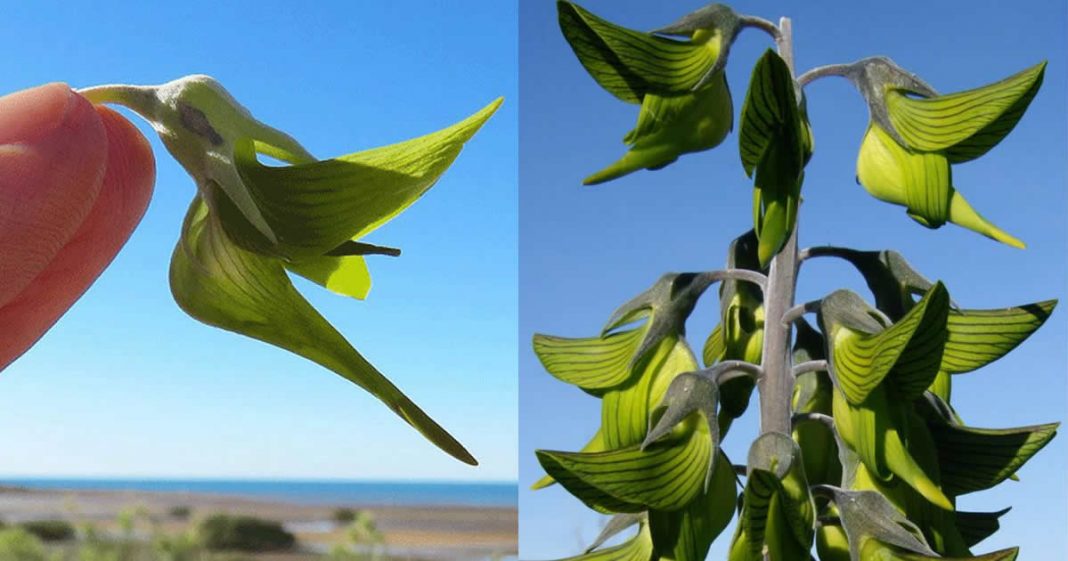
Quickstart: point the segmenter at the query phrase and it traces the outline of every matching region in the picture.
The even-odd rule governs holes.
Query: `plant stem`
[[[792,74],[795,74],[792,38],[792,23],[790,19],[786,17],[781,17],[779,25],[779,34],[775,37],[776,41],[778,53],[786,63]]]
[[[798,264],[797,227],[796,223],[783,249],[772,259],[765,296],[765,316],[763,350],[762,354],[763,376],[758,384],[760,404],[760,433],[776,432],[789,435],[792,428],[791,400],[794,381],[790,351],[792,324],[784,321],[785,315],[794,305]],[[780,21],[780,32],[776,39],[779,54],[793,73],[792,29],[790,19],[783,17]]]

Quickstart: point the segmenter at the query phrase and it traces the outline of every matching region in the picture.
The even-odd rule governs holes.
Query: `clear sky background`
[[[528,343],[534,331],[570,336],[594,335],[614,308],[667,272],[722,268],[728,242],[751,226],[751,190],[738,161],[736,133],[715,151],[690,155],[660,172],[643,172],[594,188],[582,188],[581,179],[624,154],[621,138],[634,124],[637,109],[608,95],[585,73],[559,32],[553,1],[532,0],[521,3],[521,194],[520,199],[521,557],[542,560],[576,554],[592,540],[603,521],[558,487],[534,493],[524,490],[542,474],[532,451],[537,448],[575,450],[585,443],[599,422],[599,402],[543,373]],[[809,2],[735,1],[736,10],[773,19],[792,15],[798,70],[884,53],[946,93],[989,83],[1048,58],[1046,82],[1021,124],[1000,146],[980,160],[954,168],[955,183],[979,211],[1029,244],[1028,251],[1015,250],[951,225],[932,232],[908,219],[903,208],[878,202],[854,182],[856,153],[867,122],[866,104],[847,81],[827,79],[808,87],[809,110],[816,137],[816,153],[808,169],[800,221],[802,245],[833,243],[872,249],[895,247],[930,278],[944,280],[956,301],[964,307],[999,307],[1064,296],[1066,254],[1066,80],[1065,5],[1063,1],[1005,2]],[[970,424],[1003,428],[1064,419],[1066,310],[1060,308],[1042,330],[1008,357],[979,372],[955,378],[954,403]],[[1003,530],[977,549],[987,551],[1019,544],[1023,559],[1063,559],[1066,548],[1066,439],[1061,436],[1020,472],[1023,481],[961,499],[963,509],[990,510],[1016,505],[1002,520]],[[610,20],[636,28],[653,29],[703,5],[705,1],[587,0],[583,5]],[[862,279],[844,264],[817,260],[802,268],[799,298],[815,299],[841,286],[864,292]],[[748,29],[737,42],[727,71],[738,114],[755,58],[771,44],[765,35]],[[711,297],[698,308],[688,327],[698,349],[718,316],[716,299]],[[755,429],[755,406],[744,424],[732,429],[725,446],[733,458],[744,458]],[[712,559],[725,559],[732,529],[713,546]]]
[[[214,75],[261,120],[291,133],[316,155],[324,158],[400,141],[451,125],[501,95],[507,101],[427,196],[367,240],[404,249],[402,258],[369,258],[375,288],[365,303],[343,298],[302,281],[298,286],[355,346],[483,461],[480,468],[469,468],[440,452],[369,395],[325,369],[270,346],[196,323],[174,305],[167,283],[168,262],[195,186],[146,124],[134,118],[155,149],[158,165],[157,191],[144,220],[116,261],[41,343],[0,375],[0,475],[61,476],[312,478],[515,481],[516,467],[517,155],[516,5],[492,0],[465,3],[464,8],[437,1],[345,2],[183,2],[11,3],[0,18],[0,93],[62,80],[76,87],[119,82],[156,85],[193,72]]]

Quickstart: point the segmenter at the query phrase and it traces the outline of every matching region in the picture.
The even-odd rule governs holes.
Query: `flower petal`
[[[359,255],[333,256],[326,255],[286,265],[287,269],[338,294],[362,300],[366,298],[371,288],[372,282],[364,257]]]
[[[617,501],[618,512],[635,512],[648,509],[677,510],[689,505],[704,489],[710,461],[711,441],[700,431],[693,431],[688,435],[677,439],[658,442],[642,451],[638,446],[598,453],[573,453],[538,450],[537,456],[543,468],[572,494],[592,507],[605,495]],[[621,508],[625,503],[634,506]]]
[[[626,102],[639,103],[648,93],[665,94],[686,92],[698,84],[717,62],[721,49],[722,35],[716,35],[701,43],[673,40],[625,28],[609,22],[571,2],[559,1],[557,5],[561,30],[581,63],[595,80],[611,94]]]
[[[723,73],[719,73],[708,86],[697,91],[668,96],[651,94],[644,96],[636,127],[625,136],[624,141],[632,148],[619,160],[584,180],[583,185],[594,185],[612,180],[641,169],[657,170],[671,164],[684,154],[707,150],[718,146],[733,127],[733,110],[729,91]]]
[[[894,128],[910,148],[919,151],[939,151],[952,149],[955,163],[971,160],[985,153],[1002,140],[1015,126],[1036,94],[1041,84],[1046,64],[1043,62],[998,82],[970,90],[928,98],[914,98],[899,90],[890,90],[886,96],[889,118]]]
[[[999,309],[950,311],[947,325],[948,336],[940,370],[953,374],[969,372],[996,361],[1014,349],[1046,322],[1057,303],[1055,299],[1021,306]]]
[[[264,166],[257,161],[251,140],[238,148],[234,162],[279,240],[274,254],[296,261],[324,255],[348,240],[364,236],[400,213],[424,194],[448,168],[459,154],[463,146],[481,127],[502,103],[498,99],[470,117],[445,129],[409,141],[309,164],[279,167]],[[228,234],[240,236],[245,229],[231,227],[231,223],[241,225],[244,219],[232,205],[219,205],[219,215]]]
[[[205,323],[267,342],[318,363],[368,391],[441,449],[463,462],[474,465],[478,463],[466,449],[426,414],[366,360],[295,290],[280,260],[264,257],[240,248],[222,231],[217,217],[211,215],[202,200],[197,196],[188,212],[182,236],[173,254],[170,276],[172,291],[179,306],[191,316]]]

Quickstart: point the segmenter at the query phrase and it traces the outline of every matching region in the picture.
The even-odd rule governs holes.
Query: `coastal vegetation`
[[[299,561],[389,561],[383,535],[377,529],[374,516],[369,511],[345,509],[352,517],[346,522],[333,522],[338,526],[339,540],[325,552],[299,542],[296,536],[279,521],[251,516],[214,513],[177,528],[166,524],[166,518],[153,516],[142,508],[122,510],[112,523],[75,525],[65,520],[52,519],[0,525],[0,561],[255,561],[259,559],[280,559]],[[174,508],[167,513],[169,520],[177,519]],[[185,506],[184,516],[192,519],[192,510]]]

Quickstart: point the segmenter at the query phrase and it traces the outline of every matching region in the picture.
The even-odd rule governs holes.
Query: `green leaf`
[[[891,124],[913,150],[932,152],[956,147],[954,161],[965,161],[978,157],[989,150],[1008,134],[1019,120],[1040,87],[1046,63],[1043,62],[996,83],[963,92],[927,98],[915,98],[900,90],[892,89],[887,92],[886,101]]]
[[[639,103],[648,93],[663,94],[688,92],[713,68],[719,56],[723,39],[720,33],[703,36],[700,41],[678,41],[628,29],[611,23],[570,2],[558,1],[557,6],[560,26],[564,36],[582,64],[594,79],[611,94],[626,102]]]
[[[949,333],[942,359],[941,370],[953,374],[969,372],[991,363],[1010,352],[1045,323],[1057,303],[1056,299],[1015,307],[987,310],[969,310],[951,311],[948,320]]]
[[[223,232],[217,217],[209,213],[206,205],[197,196],[187,213],[181,238],[173,254],[170,272],[170,283],[175,300],[184,311],[201,322],[272,344],[316,362],[361,387],[382,401],[398,415],[441,449],[465,463],[476,465],[476,461],[465,448],[428,416],[368,362],[295,290],[280,261],[243,250],[232,242]]]
[[[466,143],[500,106],[502,100],[498,99],[465,120],[434,133],[400,143],[313,163],[280,167],[266,166],[257,161],[252,140],[236,145],[234,162],[244,182],[278,239],[278,245],[270,246],[251,236],[241,215],[225,200],[214,206],[226,231],[243,247],[298,262],[323,256],[350,240],[366,235],[394,217],[421,197],[449,167]]]
[[[711,443],[708,437],[700,431],[691,431],[687,436],[655,443],[642,451],[638,446],[598,453],[575,453],[541,450],[536,452],[539,461],[544,469],[572,494],[594,509],[605,508],[613,512],[635,512],[652,509],[672,511],[686,507],[704,490],[705,478],[709,468]]]
[[[1059,423],[1048,424],[1006,429],[984,429],[960,426],[955,424],[935,422],[928,424],[937,449],[944,491],[949,495],[956,496],[991,488],[1008,478],[1016,472],[1055,436]]]
[[[870,317],[871,308],[851,291],[836,291],[822,301],[819,321],[830,342],[830,366],[837,386],[851,403],[860,404],[893,371],[895,385],[908,395],[926,390],[936,376],[941,359],[941,347],[945,341],[945,329],[949,298],[944,286],[939,281],[925,295],[902,319],[885,329]]]
[[[625,384],[632,376],[632,360],[645,334],[645,329],[640,328],[589,338],[567,338],[536,334],[533,340],[534,351],[545,369],[557,379],[589,391],[606,390]]]

